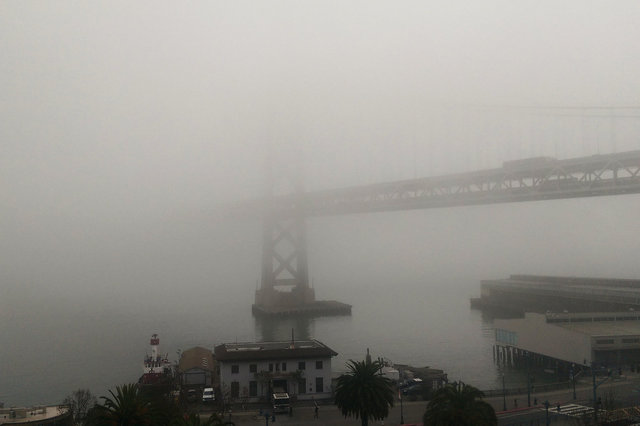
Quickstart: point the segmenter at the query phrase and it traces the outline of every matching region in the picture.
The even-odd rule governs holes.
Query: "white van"
[[[214,389],[212,388],[205,388],[203,392],[202,401],[203,403],[207,403],[214,402],[215,400],[215,396]]]

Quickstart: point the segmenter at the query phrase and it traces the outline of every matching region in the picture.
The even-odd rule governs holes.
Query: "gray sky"
[[[0,1],[0,183],[3,283],[9,288],[55,288],[56,276],[62,290],[72,281],[97,280],[90,274],[113,273],[108,265],[125,265],[120,273],[133,283],[140,282],[140,270],[151,271],[166,252],[145,261],[143,254],[162,229],[164,242],[179,240],[187,248],[198,232],[179,233],[180,223],[201,220],[215,203],[261,195],[267,144],[273,144],[279,158],[303,158],[307,188],[333,187],[500,166],[503,160],[539,155],[569,157],[640,148],[640,118],[607,115],[638,114],[638,110],[548,110],[552,106],[638,106],[640,97],[640,3],[636,1],[354,1],[209,1],[205,2],[111,1],[86,2]],[[144,276],[149,283],[158,277]]]

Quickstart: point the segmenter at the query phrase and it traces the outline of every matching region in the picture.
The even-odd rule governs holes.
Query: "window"
[[[517,344],[517,333],[501,329],[495,329],[495,335],[496,341],[507,344],[507,345],[516,346]]]
[[[231,382],[231,397],[234,398],[238,398],[239,396],[239,382],[235,381]]]
[[[298,363],[298,370],[305,370],[306,368],[306,363],[303,361],[299,362]]]
[[[640,339],[636,338],[630,338],[626,339],[624,338],[623,337],[622,342],[626,344],[635,343],[640,343]]]
[[[606,345],[615,343],[613,339],[599,339],[601,340],[596,340],[596,344],[602,344],[602,345],[606,344],[608,344]]]
[[[306,380],[305,378],[302,378],[298,379],[298,393],[301,394],[305,394],[306,392]]]
[[[275,367],[276,371],[280,371],[280,365],[279,363],[275,363]]]
[[[284,362],[283,362],[281,368],[283,372],[286,371],[287,371],[287,364]]]
[[[271,362],[269,365],[269,371],[272,372],[273,372],[273,365]]]
[[[256,373],[257,371],[257,365],[255,364],[251,364],[250,363],[249,368],[250,373]]]
[[[238,374],[239,372],[239,365],[232,365],[231,368],[231,373],[234,374]]]
[[[257,381],[250,381],[249,384],[249,396],[252,397],[257,397]]]
[[[316,361],[316,369],[323,369],[323,361]]]
[[[315,384],[315,392],[318,393],[322,393],[323,391],[323,377],[316,377]]]

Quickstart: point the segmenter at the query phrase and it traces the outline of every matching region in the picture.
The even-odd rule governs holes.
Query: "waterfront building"
[[[544,314],[526,313],[524,318],[494,320],[497,358],[509,363],[525,354],[540,357],[563,363],[565,367],[578,366],[615,368],[634,366],[640,362],[640,311],[588,313],[548,313]]]
[[[193,347],[182,352],[180,358],[178,365],[178,372],[182,386],[194,387],[196,386],[203,387],[210,387],[217,383],[217,366],[211,350],[200,347]]]
[[[316,340],[306,340],[302,341],[235,343],[228,343],[216,346],[214,350],[220,373],[220,386],[224,395],[227,391],[230,399],[252,402],[268,400],[273,390],[279,388],[289,393],[292,399],[321,399],[331,397],[332,358],[338,354],[324,344]]]

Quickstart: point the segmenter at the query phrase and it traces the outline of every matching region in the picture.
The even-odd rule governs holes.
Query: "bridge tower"
[[[267,180],[266,184],[267,202],[263,218],[262,262],[260,288],[256,289],[254,311],[275,312],[295,309],[315,302],[315,293],[309,283],[305,215],[302,194],[303,190],[300,153],[292,150],[284,152],[280,149],[276,157],[272,146],[267,153]],[[285,194],[289,202],[284,204],[280,201],[276,204],[273,200],[276,195]]]
[[[260,288],[256,289],[255,302],[252,309],[254,314],[270,316],[297,315],[308,316],[351,315],[351,305],[332,300],[316,300],[314,288],[310,287],[307,254],[306,224],[305,219],[309,213],[308,199],[303,190],[300,152],[290,151],[294,158],[288,158],[280,151],[277,158],[281,167],[275,167],[272,152],[268,151],[267,167],[267,203],[263,210],[263,234],[261,280]]]
[[[262,268],[261,275],[261,287],[256,290],[255,305],[268,310],[291,309],[315,302],[315,294],[309,283],[305,219],[304,215],[299,206],[293,206],[293,211],[286,211],[272,207],[268,209],[263,220]]]

